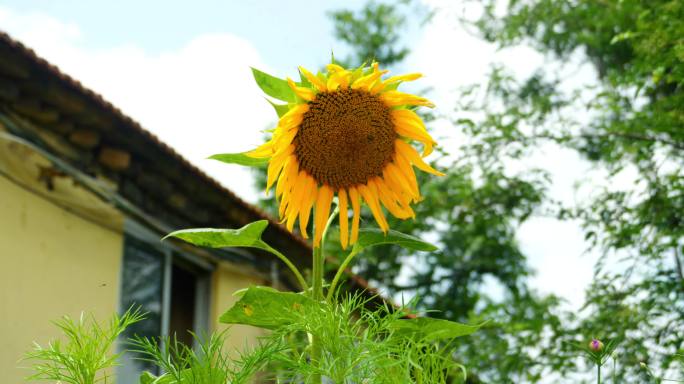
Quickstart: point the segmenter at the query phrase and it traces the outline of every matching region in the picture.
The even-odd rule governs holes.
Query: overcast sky
[[[359,8],[364,1],[230,1],[206,0],[189,2],[124,0],[105,2],[88,1],[6,0],[0,6],[0,27],[89,88],[97,92],[203,169],[247,200],[254,203],[257,194],[252,185],[250,172],[235,166],[225,166],[205,159],[210,154],[225,152],[240,152],[256,147],[263,139],[263,130],[273,126],[275,116],[251,77],[249,67],[253,66],[278,76],[295,76],[297,64],[314,69],[326,63],[332,50],[343,55],[347,48],[335,41],[327,12],[341,8]],[[448,0],[426,0],[427,5],[440,11],[422,30],[412,26],[405,40],[413,50],[401,68],[426,74],[421,85],[433,87],[431,98],[437,105],[437,113],[449,114],[459,95],[456,89],[460,86],[480,81],[492,61],[503,61],[522,77],[546,62],[529,48],[501,52],[462,30],[454,21],[461,9]],[[590,281],[595,254],[584,255],[585,245],[579,225],[550,218],[536,217],[527,222],[519,231],[519,240],[536,274],[532,280],[533,286],[543,293],[555,293],[567,299],[572,307],[578,307],[583,301],[584,289]],[[550,196],[567,202],[579,199],[573,184],[592,170],[573,152],[550,148],[529,162],[543,162],[554,176]],[[446,119],[435,122],[440,136],[448,137],[442,144],[457,143],[458,135]],[[592,73],[579,73],[582,82],[592,78]]]

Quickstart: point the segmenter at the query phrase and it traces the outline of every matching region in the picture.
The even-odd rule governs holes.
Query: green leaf
[[[162,240],[173,237],[183,240],[194,245],[213,248],[236,247],[252,247],[265,249],[265,244],[261,239],[261,235],[268,225],[268,220],[260,220],[249,224],[239,229],[227,229],[205,228],[186,229],[173,232],[164,237]]]
[[[269,287],[250,287],[242,296],[239,301],[219,318],[220,323],[233,324],[242,324],[269,329],[274,329],[291,324],[298,320],[306,310],[311,310],[317,306],[313,300],[301,294],[276,291]]]
[[[256,82],[261,89],[268,95],[277,99],[288,102],[293,102],[297,99],[294,92],[288,85],[287,81],[275,77],[260,71],[254,68],[251,68]]]
[[[367,247],[382,244],[395,244],[408,249],[420,251],[435,251],[439,249],[435,246],[415,237],[393,230],[389,230],[387,234],[376,228],[365,228],[359,230],[359,234],[357,242],[354,245],[354,251],[358,252]]]
[[[403,319],[396,322],[393,326],[398,334],[421,339],[427,341],[433,341],[457,338],[471,334],[478,330],[484,324],[474,325],[469,325],[440,319],[421,317],[413,319]]]
[[[149,372],[145,371],[140,375],[139,384],[167,384],[176,383],[176,380],[172,376],[165,374],[159,377],[155,376]]]
[[[304,290],[307,290],[307,285],[301,273],[295,265],[284,255],[269,245],[261,239],[261,235],[268,225],[268,220],[259,220],[251,223],[239,229],[198,228],[181,230],[173,232],[165,236],[162,240],[172,237],[180,239],[197,246],[216,248],[235,247],[248,247],[262,249],[276,256],[290,269],[297,279]]]
[[[271,99],[266,99],[273,107],[275,110],[279,118],[281,117],[288,112],[290,108],[287,104],[277,104],[270,100]]]
[[[209,159],[217,160],[225,163],[256,167],[263,166],[267,164],[269,160],[268,158],[256,158],[249,156],[245,152],[241,153],[234,153],[216,154],[209,157]]]

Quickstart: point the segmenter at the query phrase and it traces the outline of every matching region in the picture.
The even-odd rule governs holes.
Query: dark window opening
[[[151,338],[158,340],[160,336],[169,336],[190,347],[194,346],[193,332],[202,337],[208,326],[210,268],[192,259],[191,255],[182,254],[169,247],[160,246],[131,236],[125,236],[121,281],[121,307],[122,312],[132,306],[147,312],[146,319],[130,327],[120,337],[119,351],[129,348],[128,339],[135,336]],[[137,382],[139,376],[145,370],[156,374],[160,373],[154,364],[138,359],[143,356],[128,352],[122,356],[121,365],[117,369],[118,383]]]
[[[175,338],[191,348],[193,344],[193,338],[189,331],[193,331],[197,328],[194,323],[195,320],[198,277],[194,274],[174,264],[172,270],[171,294],[170,311],[169,334],[172,338],[175,334]]]

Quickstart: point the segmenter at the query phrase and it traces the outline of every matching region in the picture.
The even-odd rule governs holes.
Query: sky
[[[296,67],[320,68],[329,59],[331,50],[341,57],[348,49],[335,40],[328,14],[332,9],[359,9],[365,1],[268,0],[244,1],[199,0],[191,2],[151,0],[145,1],[123,0],[105,2],[78,0],[4,0],[0,6],[0,28],[36,51],[39,55],[102,96],[201,168],[248,201],[256,202],[258,193],[251,184],[252,174],[247,170],[214,162],[205,158],[216,153],[241,152],[254,148],[264,139],[263,131],[274,126],[275,115],[251,77],[250,67],[255,67],[280,77],[296,75]],[[437,106],[437,113],[447,115],[459,97],[458,87],[483,80],[490,62],[503,61],[520,77],[543,65],[553,65],[529,48],[500,51],[467,32],[454,22],[462,10],[457,2],[445,0],[423,0],[426,6],[438,11],[433,19],[421,28],[410,27],[405,40],[413,50],[401,67],[424,73],[421,86],[433,88],[429,96]],[[517,235],[521,245],[536,273],[530,283],[542,293],[553,293],[565,298],[570,308],[578,308],[583,301],[584,289],[591,281],[596,254],[584,252],[587,248],[579,224],[537,215],[524,224]],[[527,164],[543,163],[553,176],[550,192],[551,197],[568,203],[584,197],[574,184],[593,170],[572,151],[547,148]],[[433,123],[443,146],[457,145],[461,138],[446,118]],[[592,81],[593,75],[586,68],[577,72],[578,81]]]

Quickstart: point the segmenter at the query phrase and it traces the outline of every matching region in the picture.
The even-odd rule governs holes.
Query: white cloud
[[[77,26],[64,23],[48,15],[35,13],[21,14],[0,6],[0,23],[6,31],[62,70],[102,96],[178,151],[184,156],[244,198],[250,201],[256,200],[250,171],[237,166],[225,165],[206,159],[208,155],[224,152],[241,152],[255,147],[263,138],[262,131],[275,121],[275,115],[253,80],[249,66],[267,70],[255,48],[247,40],[228,34],[215,34],[198,36],[178,50],[159,54],[151,54],[133,44],[99,49],[87,49],[81,44],[84,38]]]

